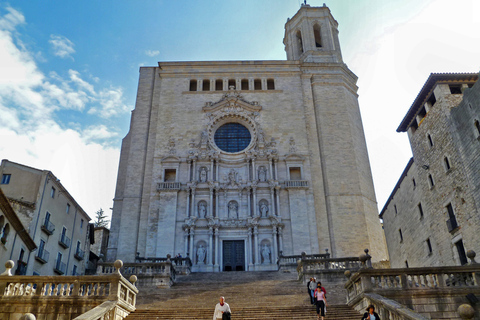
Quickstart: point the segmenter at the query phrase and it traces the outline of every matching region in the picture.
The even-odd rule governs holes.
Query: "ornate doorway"
[[[245,263],[244,240],[227,240],[223,242],[223,271],[245,271]]]

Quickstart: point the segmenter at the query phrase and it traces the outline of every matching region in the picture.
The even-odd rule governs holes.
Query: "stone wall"
[[[455,265],[461,264],[456,243],[463,242],[465,250],[480,251],[480,217],[478,209],[478,191],[480,187],[480,164],[477,138],[479,134],[473,121],[480,116],[480,108],[475,98],[480,90],[479,84],[470,89],[463,85],[466,99],[462,102],[463,95],[457,93],[451,94],[449,83],[437,83],[433,90],[436,100],[435,105],[426,104],[428,111],[424,118],[420,118],[417,130],[409,129],[409,136],[413,154],[413,159],[406,169],[382,212],[387,243],[392,267],[409,267]],[[447,207],[450,203],[458,226],[449,229],[447,222],[450,218]],[[423,217],[418,206],[422,205]],[[400,229],[404,240],[400,240]]]

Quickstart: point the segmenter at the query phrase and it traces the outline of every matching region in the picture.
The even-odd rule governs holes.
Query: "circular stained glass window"
[[[239,152],[247,148],[251,141],[251,135],[249,130],[244,126],[238,123],[227,123],[218,128],[214,135],[214,139],[215,143],[219,149],[226,152],[233,153]]]

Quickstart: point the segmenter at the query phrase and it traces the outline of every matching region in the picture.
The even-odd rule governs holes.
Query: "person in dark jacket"
[[[380,320],[380,318],[378,314],[374,311],[375,309],[376,308],[372,305],[369,305],[367,308],[367,312],[363,315],[362,320]]]

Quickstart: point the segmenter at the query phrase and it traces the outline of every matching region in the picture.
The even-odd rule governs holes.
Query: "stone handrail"
[[[345,285],[347,292],[347,302],[355,299],[355,297],[364,292],[379,292],[387,290],[411,290],[430,289],[447,287],[451,288],[480,287],[480,265],[464,266],[412,268],[388,269],[363,269],[351,276],[351,277]]]
[[[176,276],[176,272],[170,260],[163,262],[152,262],[130,263],[124,263],[120,270],[121,274],[126,277],[134,275],[138,277],[139,285],[153,284],[150,280],[156,279],[154,284],[157,286],[170,286],[175,282]],[[109,262],[99,262],[97,265],[97,274],[110,274],[115,272],[114,264]]]
[[[365,305],[374,305],[376,311],[379,315],[381,319],[400,320],[427,320],[427,318],[400,304],[395,301],[388,299],[377,294],[371,293],[364,294]]]
[[[315,271],[328,270],[356,270],[360,269],[362,265],[360,259],[357,257],[346,257],[344,258],[334,258],[312,259],[302,259],[301,262],[303,272]]]
[[[303,259],[301,258],[310,260],[315,259],[325,259],[330,257],[330,253],[325,253],[327,254],[323,254],[303,255],[290,255],[288,256],[280,255],[279,259],[279,263],[280,265],[284,264],[288,264],[292,263],[297,264],[298,260]]]
[[[131,277],[132,284],[117,271],[121,267],[122,261],[115,261],[116,270],[110,274],[99,276],[12,276],[10,271],[14,263],[10,261],[6,263],[7,271],[0,276],[0,305],[7,304],[22,305],[17,309],[30,310],[37,310],[33,313],[38,312],[38,302],[40,297],[44,304],[50,305],[53,310],[57,310],[59,318],[64,318],[66,310],[58,311],[56,307],[69,302],[75,301],[76,313],[83,314],[75,319],[87,319],[94,320],[101,319],[110,312],[116,315],[118,319],[122,319],[131,312],[135,310],[136,298],[138,291],[134,284],[137,278]],[[105,311],[104,314],[94,317],[83,317],[88,310],[93,309],[106,302],[113,307],[96,309],[96,315],[101,310]],[[14,317],[16,308],[12,308],[11,312],[0,311],[4,315],[9,314]]]

